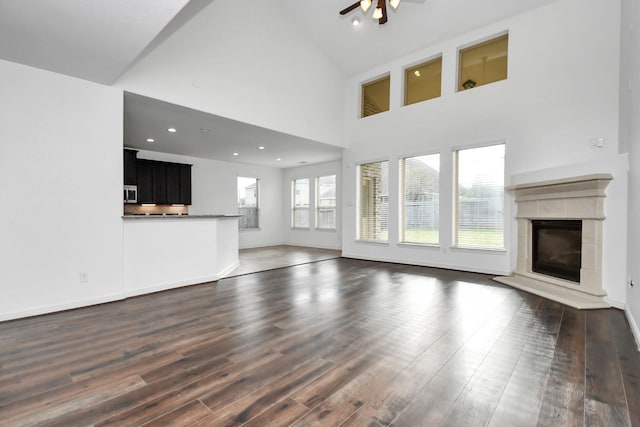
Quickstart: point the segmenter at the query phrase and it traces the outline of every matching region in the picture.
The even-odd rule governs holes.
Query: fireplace
[[[570,281],[580,283],[582,232],[582,220],[532,220],[532,271]]]
[[[511,276],[494,278],[500,282],[580,309],[611,307],[604,299],[606,295],[602,285],[602,252],[605,190],[612,176],[608,174],[596,174],[547,181],[522,184],[507,188],[514,192],[517,205],[517,265]]]

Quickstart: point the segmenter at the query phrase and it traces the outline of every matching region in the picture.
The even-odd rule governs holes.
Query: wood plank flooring
[[[232,277],[240,275],[265,271],[278,268],[286,267],[318,261],[337,258],[341,257],[341,251],[328,249],[304,247],[288,245],[277,245],[273,246],[244,249],[239,250],[239,259],[240,265],[230,273],[226,277]]]
[[[369,426],[640,426],[640,358],[621,310],[580,311],[495,283],[486,275],[339,258],[225,279],[220,281],[62,313],[0,323],[0,426]]]

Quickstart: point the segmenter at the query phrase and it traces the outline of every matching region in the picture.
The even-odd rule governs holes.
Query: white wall
[[[283,208],[285,242],[290,245],[316,247],[330,249],[341,249],[341,190],[342,161],[335,161],[286,169],[283,173],[283,180],[282,191],[284,203]],[[315,181],[317,177],[336,174],[337,196],[337,219],[337,230],[324,230],[315,228],[315,208],[316,188]],[[292,180],[308,178],[310,183],[310,221],[311,227],[307,229],[291,228],[292,191]]]
[[[0,223],[0,320],[19,317],[109,300],[122,295],[122,117],[123,113],[122,92],[113,88],[5,61],[0,61],[0,186],[2,219]],[[80,272],[88,272],[88,283],[80,283]]]
[[[399,59],[351,79],[345,92],[346,149],[343,158],[343,255],[501,274],[511,273],[513,267],[511,225],[514,221],[515,208],[511,197],[507,198],[505,217],[510,219],[506,229],[507,252],[467,251],[451,249],[452,234],[452,149],[497,141],[506,141],[506,167],[507,185],[512,175],[595,160],[616,155],[618,151],[618,108],[620,45],[620,4],[609,0],[560,0],[552,4],[477,30]],[[441,152],[441,248],[417,248],[398,245],[398,209],[391,209],[389,245],[356,243],[356,165],[365,161],[390,159],[390,188],[399,188],[397,159],[403,156],[435,151]],[[461,92],[455,92],[457,48],[505,31],[509,31],[509,64],[507,80]],[[401,108],[403,67],[443,53],[442,97]],[[387,72],[391,72],[391,111],[362,119],[358,118],[360,83]],[[601,149],[589,148],[588,139],[603,136],[607,144]],[[398,190],[390,195],[391,207],[398,204]]]
[[[640,123],[638,119],[640,115],[640,7],[636,0],[622,0],[623,14],[622,39],[623,53],[621,89],[624,115],[627,135],[626,147],[628,147],[630,164],[629,195],[629,217],[628,262],[628,280],[633,280],[635,284],[634,288],[627,285],[627,314],[636,338],[636,343],[640,350],[640,262],[640,224],[638,220],[640,216]]]
[[[237,213],[237,176],[257,177],[260,181],[260,228],[256,230],[244,230],[240,231],[239,244],[240,248],[246,248],[282,244],[284,240],[282,229],[285,218],[282,208],[282,178],[283,174],[281,169],[227,162],[162,153],[144,150],[138,150],[138,158],[167,161],[192,164],[192,198],[193,204],[189,208],[189,214],[214,214]]]
[[[276,3],[263,1],[216,0],[205,8],[120,78],[117,84],[125,90],[282,132],[335,145],[342,145],[342,89],[345,79],[335,66],[309,41],[302,37]]]

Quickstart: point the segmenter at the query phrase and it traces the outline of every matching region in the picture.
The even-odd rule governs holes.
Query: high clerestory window
[[[502,80],[507,79],[508,57],[508,33],[499,37],[459,50],[459,59],[458,91],[467,90],[479,86]]]
[[[439,97],[441,96],[442,58],[442,56],[434,59],[406,69],[405,72],[405,92],[404,105],[408,105],[427,100]]]
[[[361,117],[365,117],[384,112],[389,110],[390,106],[390,76],[388,75],[382,78],[363,84],[362,86],[361,113]]]

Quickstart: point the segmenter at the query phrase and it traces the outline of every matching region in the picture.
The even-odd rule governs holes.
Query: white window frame
[[[309,229],[311,226],[311,220],[310,216],[311,208],[310,192],[311,188],[311,179],[306,177],[304,178],[296,178],[291,180],[291,228],[296,229]],[[297,199],[296,198],[296,181],[302,181],[306,179],[308,188],[307,197],[307,202],[306,206],[296,206]],[[307,221],[308,226],[303,226],[296,224],[297,212],[303,212],[306,211]]]
[[[364,166],[373,163],[380,163],[387,162],[387,172],[390,173],[390,160],[385,158],[385,159],[372,160],[359,163],[356,168],[357,180],[357,186],[356,195],[357,199],[356,220],[356,241],[384,244],[389,244],[389,228],[387,224],[387,239],[371,239],[362,237],[362,228],[361,224],[362,218],[362,202],[361,198],[362,182],[361,183],[362,175],[362,166]],[[387,217],[387,223],[390,219],[390,210],[388,210]],[[389,191],[389,182],[386,183]],[[390,196],[387,193],[387,198]],[[387,176],[388,181],[390,177]]]
[[[400,239],[399,244],[408,245],[414,245],[438,247],[441,241],[440,235],[441,227],[440,221],[438,219],[437,242],[427,242],[407,241],[406,236],[406,204],[405,200],[406,194],[405,188],[406,184],[406,172],[405,163],[407,159],[426,156],[438,155],[438,180],[439,184],[436,190],[439,198],[441,192],[442,166],[443,156],[439,151],[422,153],[417,154],[403,155],[398,159],[399,173],[399,197],[400,201],[399,212],[399,233]],[[438,209],[438,218],[442,210],[442,209]]]
[[[239,230],[243,231],[246,230],[260,230],[260,197],[261,193],[260,188],[260,178],[251,176],[246,176],[238,175],[236,179],[236,186],[238,186],[238,182],[239,178],[254,179],[256,184],[255,197],[256,201],[255,203],[256,207],[249,206],[249,207],[240,205],[237,194],[236,193],[237,198],[236,202],[239,213],[243,214],[242,209],[251,209],[255,211],[255,226],[245,226],[244,223],[243,218],[239,218],[238,225],[239,223]],[[238,188],[235,190],[238,191]]]

